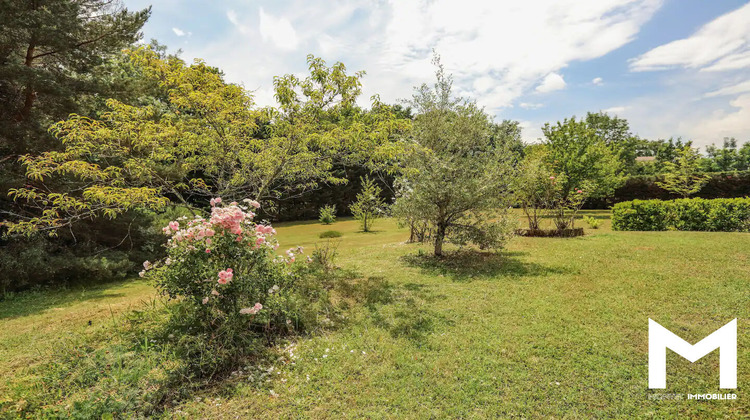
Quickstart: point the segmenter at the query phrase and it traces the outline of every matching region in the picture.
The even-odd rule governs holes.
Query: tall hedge
[[[736,231],[745,232],[750,231],[750,199],[746,198],[724,199],[711,199],[694,198],[690,199],[679,199],[666,201],[658,200],[635,200],[616,204],[612,210],[612,226],[614,230],[635,231],[662,231],[669,230],[692,231]]]
[[[678,196],[670,193],[656,184],[663,179],[662,175],[640,175],[628,178],[624,184],[615,190],[613,196],[602,199],[591,199],[587,201],[585,208],[607,208],[613,204],[633,200],[648,200],[652,199],[667,200],[679,198]],[[720,198],[737,198],[750,196],[750,171],[711,173],[709,180],[696,195],[696,197],[709,199]]]

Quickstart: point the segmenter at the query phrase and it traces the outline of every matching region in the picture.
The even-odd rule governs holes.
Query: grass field
[[[277,226],[282,246],[302,245],[311,251],[323,230],[341,230],[338,264],[361,275],[354,286],[366,298],[363,304],[353,308],[346,323],[319,335],[296,341],[294,364],[276,363],[267,382],[250,381],[243,374],[202,392],[169,411],[173,416],[195,418],[454,418],[536,417],[553,418],[607,417],[626,418],[738,418],[750,416],[750,340],[748,334],[750,311],[750,235],[737,233],[683,232],[611,232],[607,212],[584,212],[605,219],[601,228],[577,239],[515,238],[501,254],[466,253],[448,261],[428,258],[428,246],[404,243],[408,233],[390,220],[377,221],[375,233],[359,233],[354,221],[344,220],[328,227],[312,221]],[[0,370],[5,380],[0,386],[0,400],[7,406],[24,403],[1,396],[33,379],[28,368],[52,355],[61,341],[72,335],[96,338],[113,327],[123,312],[142,306],[154,296],[154,289],[138,280],[87,289],[21,294],[0,303]],[[738,399],[734,401],[655,400],[648,397],[658,391],[648,389],[648,317],[693,343],[738,317]],[[718,351],[693,364],[669,352],[667,388],[657,393],[719,393],[718,386]]]

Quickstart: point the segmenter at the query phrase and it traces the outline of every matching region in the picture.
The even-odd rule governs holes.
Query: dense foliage
[[[546,159],[554,173],[558,175],[565,174],[565,181],[561,186],[563,196],[567,198],[585,183],[590,185],[589,195],[593,197],[602,197],[610,195],[624,180],[622,163],[595,129],[589,126],[585,121],[579,121],[572,117],[554,125],[546,124],[543,128],[545,137],[543,141]]]
[[[247,196],[271,204],[273,199],[292,196],[313,188],[320,182],[345,183],[347,179],[338,177],[332,170],[335,162],[360,163],[385,172],[398,153],[397,133],[408,127],[408,121],[398,120],[390,108],[375,98],[370,112],[359,111],[354,102],[359,94],[361,72],[349,77],[340,62],[329,68],[320,58],[308,57],[311,76],[303,80],[290,76],[276,78],[275,85],[280,109],[258,109],[253,106],[252,96],[241,87],[225,83],[219,71],[199,61],[189,66],[174,56],[163,59],[150,49],[142,48],[129,53],[131,59],[168,94],[168,101],[157,105],[131,106],[115,100],[108,100],[109,111],[98,120],[76,115],[55,125],[53,131],[63,144],[64,150],[24,156],[27,176],[36,183],[10,191],[14,197],[41,208],[41,216],[10,222],[10,232],[28,234],[44,229],[56,230],[82,218],[114,216],[132,208],[162,208],[173,200],[190,207],[195,198],[218,194],[232,198]],[[75,193],[50,191],[42,186],[61,177],[75,177],[80,184]]]
[[[614,206],[612,212],[612,226],[614,230],[655,231],[675,230],[686,231],[734,231],[747,232],[750,228],[750,199],[705,199],[696,198],[692,199],[680,199],[667,201],[657,200],[637,200],[619,203]]]
[[[242,348],[252,348],[253,341],[260,336],[268,339],[297,330],[303,330],[317,319],[318,304],[325,304],[326,294],[320,283],[311,287],[304,281],[307,271],[303,261],[296,261],[302,252],[301,248],[288,249],[282,257],[274,252],[278,246],[275,229],[269,225],[254,222],[255,212],[260,205],[256,201],[246,200],[246,204],[230,203],[224,206],[220,198],[211,199],[212,208],[210,217],[206,219],[198,216],[170,221],[162,230],[168,236],[166,257],[154,263],[146,261],[141,275],[154,280],[162,293],[178,301],[176,309],[172,309],[173,323],[187,326],[193,339],[203,340],[201,345],[213,355],[207,359],[203,353],[193,360],[196,373],[202,376],[214,374],[247,354]]]
[[[443,255],[443,243],[447,240],[461,245],[472,243],[483,249],[501,248],[513,230],[506,213],[512,202],[511,184],[514,173],[513,163],[517,158],[505,142],[493,141],[491,118],[473,102],[452,96],[452,81],[436,57],[437,79],[434,89],[425,84],[416,90],[411,103],[416,111],[411,138],[411,150],[406,160],[404,174],[398,181],[399,191],[393,210],[395,215],[413,227],[417,223],[428,224],[431,228],[435,255]]]
[[[699,162],[700,156],[691,146],[686,146],[679,150],[675,161],[665,163],[665,171],[662,181],[658,182],[658,185],[669,192],[679,195],[685,198],[698,192],[707,181],[709,176],[699,172]]]
[[[638,175],[627,178],[624,184],[617,188],[610,197],[588,199],[585,208],[607,208],[616,203],[638,199],[642,200],[657,199],[667,200],[679,198],[679,195],[673,194],[658,185],[663,179],[664,175]],[[750,196],[750,172],[728,172],[724,173],[707,173],[708,180],[694,196],[707,199],[718,198],[738,198]]]

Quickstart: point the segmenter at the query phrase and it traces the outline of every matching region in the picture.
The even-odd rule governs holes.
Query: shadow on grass
[[[362,305],[367,311],[368,318],[376,326],[388,332],[392,337],[406,339],[419,346],[425,345],[428,338],[438,328],[445,325],[450,325],[450,321],[436,311],[430,309],[430,304],[439,299],[444,299],[445,295],[436,295],[427,284],[409,283],[402,285],[395,285],[382,277],[369,277],[351,281],[339,286],[339,290],[349,299],[353,299]]]
[[[564,273],[564,269],[546,266],[535,263],[521,261],[518,257],[527,254],[520,252],[482,252],[474,250],[463,250],[447,253],[441,257],[430,255],[411,254],[401,257],[402,262],[408,266],[420,268],[426,275],[448,277],[455,281],[465,282],[480,279],[487,279],[497,277],[536,277]]]
[[[80,302],[96,301],[113,298],[126,297],[124,292],[111,292],[111,288],[121,286],[133,280],[111,282],[91,287],[74,286],[69,288],[44,288],[26,291],[13,294],[0,301],[0,320],[16,318],[27,316],[54,308],[64,308]]]

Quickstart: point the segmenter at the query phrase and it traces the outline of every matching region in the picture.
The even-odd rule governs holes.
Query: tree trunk
[[[24,96],[25,98],[23,107],[18,112],[15,118],[16,122],[20,122],[29,118],[36,96],[32,82],[28,81],[25,87]],[[36,40],[33,35],[27,50],[24,65],[27,67],[31,68],[33,64]]]
[[[441,224],[437,226],[435,241],[434,252],[435,256],[443,256],[443,244],[446,231],[446,226]]]

